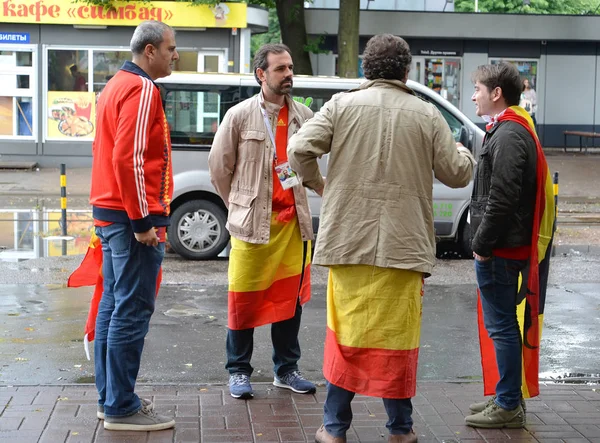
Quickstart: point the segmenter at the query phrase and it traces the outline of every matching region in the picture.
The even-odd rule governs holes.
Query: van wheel
[[[171,224],[168,229],[168,237],[171,247],[184,258],[192,260],[214,259],[227,245],[229,241],[229,234],[225,227],[226,223],[226,215],[224,210],[216,204],[206,200],[192,200],[181,205],[174,211],[171,217]]]
[[[460,228],[459,243],[460,251],[463,256],[463,258],[470,259],[473,257],[473,252],[471,248],[471,227],[467,220],[467,216],[466,213],[461,222]]]

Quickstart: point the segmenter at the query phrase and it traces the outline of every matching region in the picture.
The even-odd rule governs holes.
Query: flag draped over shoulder
[[[80,265],[69,277],[67,283],[67,287],[95,286],[91,301],[87,319],[84,331],[84,346],[87,358],[90,360],[89,343],[95,339],[95,328],[99,305],[103,291],[103,278],[102,269],[103,259],[101,242],[93,230],[88,249]],[[162,268],[161,266],[157,279],[157,284],[156,288],[157,294],[159,289],[162,277]]]
[[[521,273],[519,280],[519,297],[521,301],[517,307],[517,315],[522,337],[522,391],[525,398],[539,396],[539,354],[551,248],[555,225],[556,211],[554,199],[552,179],[542,147],[536,133],[532,119],[524,109],[517,106],[511,106],[499,117],[498,121],[513,121],[526,128],[535,141],[537,157],[536,170],[536,198],[529,263]],[[489,337],[484,325],[480,296],[478,291],[478,325],[484,384],[484,395],[493,395],[499,378],[493,341]]]

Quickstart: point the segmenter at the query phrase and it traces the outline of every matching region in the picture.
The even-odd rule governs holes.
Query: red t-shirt
[[[284,105],[280,110],[277,121],[278,120],[275,138],[277,158],[277,163],[280,164],[288,161],[287,154],[288,128],[288,106]],[[273,199],[272,203],[273,211],[278,212],[295,205],[295,201],[293,191],[292,189],[284,190],[275,171],[275,166],[273,163]]]

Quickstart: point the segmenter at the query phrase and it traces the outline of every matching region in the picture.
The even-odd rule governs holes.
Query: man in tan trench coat
[[[327,327],[324,362],[324,375],[328,382],[328,391],[324,409],[324,425],[317,431],[316,442],[344,442],[352,417],[350,402],[356,393],[383,398],[388,417],[389,442],[416,442],[413,429],[411,397],[415,395],[421,317],[423,278],[430,275],[435,259],[432,195],[434,177],[449,187],[466,187],[471,180],[474,160],[467,148],[457,145],[447,124],[435,106],[420,99],[405,85],[412,57],[407,43],[401,38],[389,34],[372,37],[364,51],[363,68],[367,81],[357,90],[336,94],[288,143],[288,159],[304,184],[324,196],[314,263],[330,267],[327,301]],[[330,153],[326,186],[317,164],[317,158]]]

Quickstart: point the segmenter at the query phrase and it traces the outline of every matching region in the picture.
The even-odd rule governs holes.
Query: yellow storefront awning
[[[73,3],[69,0],[6,0],[2,2],[0,22],[8,23],[41,24],[81,25],[96,26],[135,26],[144,20],[156,20],[161,21],[173,27],[184,28],[247,28],[247,5],[243,3],[220,3],[213,6],[193,4],[185,2],[156,1],[151,3],[114,1],[112,8],[108,9],[104,7],[82,3]]]

